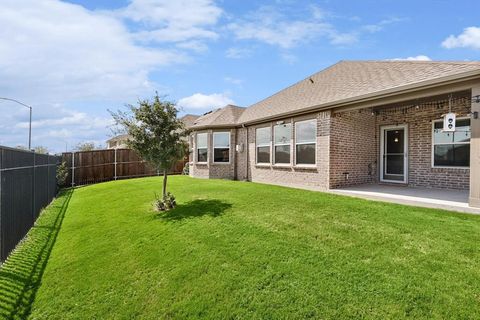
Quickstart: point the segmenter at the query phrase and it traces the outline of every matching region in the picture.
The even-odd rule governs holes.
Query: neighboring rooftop
[[[456,76],[460,77],[472,74],[480,75],[480,62],[399,61],[342,61],[311,76],[247,108],[236,122],[240,123],[247,123],[307,110],[316,107],[329,107],[341,102],[359,99],[365,96],[380,94],[385,91],[391,90],[395,91],[413,85],[421,86],[426,83],[435,82],[440,83]]]
[[[223,127],[234,126],[238,123],[238,119],[245,110],[245,108],[233,105],[228,105],[224,107],[214,110],[203,115],[198,118],[194,123],[192,127],[198,129],[206,127]]]
[[[107,139],[107,143],[118,141],[124,141],[129,139],[131,137],[127,134],[121,134],[116,136],[115,136],[111,138],[108,141]]]

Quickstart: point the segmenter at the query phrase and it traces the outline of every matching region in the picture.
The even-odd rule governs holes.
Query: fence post
[[[114,151],[114,180],[117,180],[117,149],[115,146]]]
[[[35,177],[36,171],[36,154],[37,153],[33,152],[33,156],[32,173],[32,219],[33,223],[35,221],[36,197],[35,187],[36,181]]]
[[[75,183],[74,179],[75,169],[75,152],[72,152],[72,172],[71,187],[74,187]]]
[[[49,181],[50,177],[50,156],[47,152],[47,177],[46,181],[47,193],[48,197],[50,197],[50,185]]]
[[[3,233],[3,227],[2,222],[3,224],[2,209],[2,205],[3,179],[2,181],[3,157],[4,149],[0,147],[0,261],[2,261],[4,256],[4,243],[3,238],[4,240]]]

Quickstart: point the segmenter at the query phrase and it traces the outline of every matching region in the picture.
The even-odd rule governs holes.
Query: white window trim
[[[295,167],[300,167],[298,168],[304,167],[309,168],[316,167],[317,165],[317,119],[307,119],[309,120],[304,120],[295,122],[295,132],[294,137],[295,141],[294,154],[294,161]],[[315,126],[315,136],[314,140],[315,148],[315,163],[313,164],[298,164],[297,161],[297,150],[296,146],[299,145],[312,144],[312,142],[302,142],[298,143],[297,140],[297,124],[307,123],[305,122],[314,122]]]
[[[447,143],[435,143],[434,141],[434,137],[435,123],[439,122],[443,122],[443,119],[435,119],[437,120],[433,120],[431,126],[432,126],[431,135],[431,168],[440,169],[470,169],[470,166],[435,166],[434,157],[435,144],[436,145],[445,145],[466,144],[470,145],[470,142]],[[459,117],[455,119],[458,120],[463,120],[470,119],[470,129],[471,127],[471,118],[469,117]]]
[[[272,130],[272,142],[273,146],[272,151],[272,162],[274,166],[279,167],[290,167],[292,163],[292,122],[285,122],[287,123],[273,125]],[[275,141],[275,127],[281,125],[290,125],[290,136],[289,143],[281,143],[277,144]],[[275,147],[278,146],[286,146],[286,145],[290,146],[289,155],[289,162],[287,163],[276,163],[275,154],[276,152]]]
[[[195,137],[195,163],[200,164],[208,164],[209,157],[208,146],[209,135],[208,132],[199,132],[201,133],[197,133]],[[207,137],[207,147],[205,148],[199,148],[198,145],[198,135],[202,135],[200,134],[205,134]],[[201,149],[207,149],[207,161],[198,161],[198,150]]]
[[[229,131],[216,131],[218,132],[213,132],[213,142],[212,140],[213,146],[213,155],[212,153],[213,159],[213,163],[218,164],[223,164],[227,165],[231,163],[231,132]],[[229,157],[229,161],[227,162],[221,162],[215,161],[215,149],[224,149],[227,147],[215,147],[215,136],[221,134],[228,134],[228,141]]]
[[[255,128],[255,161],[256,165],[265,166],[269,166],[272,162],[272,138],[273,134],[271,125],[268,126],[260,127]],[[268,143],[260,144],[257,143],[257,130],[260,129],[264,129],[266,128],[270,129],[269,130],[270,136],[270,140]],[[258,162],[258,147],[269,147],[269,162]]]

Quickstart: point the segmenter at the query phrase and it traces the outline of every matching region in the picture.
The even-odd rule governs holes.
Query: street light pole
[[[31,141],[32,123],[32,107],[25,104],[17,100],[9,98],[1,97],[0,98],[2,100],[11,101],[21,105],[29,109],[29,137],[28,146],[28,150],[31,150]]]

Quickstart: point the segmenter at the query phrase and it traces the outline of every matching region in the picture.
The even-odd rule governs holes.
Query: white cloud
[[[15,88],[20,91],[27,87],[29,95],[48,96],[62,99],[111,97],[119,93],[128,94],[136,94],[152,90],[154,86],[148,81],[148,72],[166,65],[187,60],[184,55],[171,49],[155,49],[139,46],[134,43],[131,35],[122,23],[111,17],[94,13],[79,6],[52,0],[43,1],[27,0],[19,2],[8,0],[3,2],[0,17],[2,24],[0,31],[0,87]]]
[[[247,58],[251,56],[253,52],[252,51],[251,49],[243,48],[237,48],[233,47],[226,50],[226,57],[234,59],[238,59]]]
[[[225,76],[224,81],[235,85],[242,85],[244,81],[241,79],[230,77],[226,77]]]
[[[318,8],[314,8],[309,18],[305,20],[292,20],[275,8],[265,6],[260,8],[255,12],[250,14],[245,18],[229,24],[227,28],[232,31],[237,39],[244,40],[256,40],[280,47],[286,49],[294,47],[302,43],[307,42],[319,37],[325,36],[333,40],[338,36],[339,32],[336,31],[331,24],[327,23],[322,20],[323,16],[320,12]]]
[[[124,18],[140,24],[146,29],[135,34],[136,39],[143,41],[168,42],[174,42],[185,41],[193,39],[217,39],[219,34],[209,29],[217,23],[223,12],[212,0],[132,0],[128,6],[117,11],[118,15]]]
[[[374,24],[365,25],[361,28],[364,30],[371,33],[375,33],[381,31],[388,25],[404,21],[406,20],[405,18],[391,17],[393,18],[384,19]]]
[[[61,113],[62,113],[61,117],[55,118],[46,118],[32,121],[32,128],[34,129],[54,127],[61,127],[76,126],[82,124],[89,128],[104,128],[110,126],[114,124],[112,118],[93,117],[84,112],[72,111],[64,109],[60,109]],[[16,127],[25,129],[29,127],[29,123],[25,121],[17,123]]]
[[[248,15],[243,19],[238,20],[227,25],[227,29],[233,32],[236,38],[242,40],[255,40],[286,49],[295,47],[303,43],[307,43],[320,38],[326,38],[331,44],[338,45],[345,45],[357,42],[357,35],[355,32],[345,33],[339,31],[330,23],[325,20],[328,15],[320,8],[316,6],[310,6],[308,13],[305,18],[299,19],[292,19],[290,15],[284,13],[276,8],[268,6],[263,6],[256,11]]]
[[[222,107],[229,104],[234,104],[234,101],[225,94],[223,93],[204,94],[200,93],[196,93],[192,95],[181,99],[180,99],[177,104],[179,107],[183,108],[187,111],[209,110],[210,109]]]
[[[85,140],[101,140],[107,137],[110,118],[105,110],[109,108],[115,109],[127,102],[135,102],[138,98],[152,95],[155,90],[165,90],[162,85],[151,80],[151,74],[191,60],[188,52],[208,50],[205,41],[217,38],[217,34],[211,30],[222,14],[222,10],[208,0],[175,1],[134,0],[125,8],[113,11],[92,11],[78,5],[56,0],[3,0],[0,12],[0,86],[2,95],[15,98],[33,106],[34,144],[46,145],[51,149],[64,144],[58,141],[68,136],[70,145]],[[27,113],[15,106],[2,103],[0,115],[0,144],[9,145],[25,144]],[[146,45],[139,41],[143,36],[143,41],[156,41],[156,46]]]
[[[405,58],[397,58],[391,59],[389,60],[400,61],[429,61],[433,60],[429,57],[425,55],[416,55],[418,56],[413,56]]]
[[[465,48],[480,49],[480,27],[476,27],[472,26],[472,27],[465,28],[461,34],[457,36],[451,35],[442,42],[442,46],[448,49],[457,48]]]

